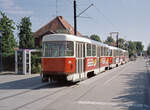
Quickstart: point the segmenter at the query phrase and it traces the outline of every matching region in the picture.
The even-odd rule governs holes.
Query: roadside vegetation
[[[0,29],[2,32],[2,56],[3,66],[3,70],[11,70],[12,66],[13,68],[15,64],[15,57],[14,48],[18,47],[17,46],[17,43],[15,38],[14,35],[15,25],[13,21],[14,20],[12,20],[6,16],[6,14],[1,12],[0,15],[1,13],[0,24]],[[13,69],[15,69],[14,67]]]
[[[136,56],[140,56],[142,54],[144,47],[142,43],[143,42],[137,41],[127,41],[124,39],[120,37],[118,40],[118,44],[119,48],[129,51],[129,57]],[[116,47],[116,44],[117,46],[115,39],[114,41],[113,37],[109,36],[107,38],[103,43],[108,44],[108,45]],[[100,40],[97,40],[101,38],[97,35],[91,35],[91,37],[89,37],[93,40],[99,41]]]
[[[150,42],[147,48],[147,53],[150,57]]]
[[[15,48],[26,49],[34,49],[34,42],[33,33],[31,27],[32,29],[32,24],[29,17],[23,17],[20,22],[19,25],[15,25],[14,21],[8,17],[5,13],[1,12],[0,25],[0,29],[2,32],[2,57],[3,67],[3,71],[14,71],[15,67]],[[41,71],[40,58],[41,54],[32,54],[32,69],[32,73],[37,73]],[[14,32],[17,27],[18,33],[18,34],[15,38]],[[17,44],[17,40],[19,40],[18,42]]]

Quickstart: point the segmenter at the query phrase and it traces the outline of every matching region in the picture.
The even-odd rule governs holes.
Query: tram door
[[[84,64],[85,54],[85,44],[84,43],[76,42],[76,73],[79,73],[80,75],[79,74],[80,78],[82,77],[81,74],[82,73],[85,71],[84,66],[85,68]]]

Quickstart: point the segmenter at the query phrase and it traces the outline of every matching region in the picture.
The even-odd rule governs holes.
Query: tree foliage
[[[150,55],[150,43],[147,48],[147,54]]]
[[[26,48],[34,48],[34,41],[33,34],[31,30],[32,23],[31,22],[29,17],[23,17],[21,20],[20,24],[17,26],[19,31],[18,38],[19,36],[19,48],[25,49]]]
[[[0,28],[2,32],[2,53],[3,53],[2,55],[6,57],[10,56],[14,54],[14,48],[18,47],[17,46],[16,39],[15,41],[14,35],[13,33],[15,29],[13,20],[9,19],[5,14],[6,13],[1,12],[0,15],[1,13],[2,18],[0,18]]]
[[[115,40],[110,36],[108,36],[104,43],[110,45],[110,46],[114,46],[115,42]]]
[[[129,56],[132,56],[136,54],[136,46],[134,42],[130,41],[128,41],[128,46]]]
[[[90,36],[90,39],[101,42],[101,40],[99,36],[94,34]]]
[[[143,50],[144,46],[143,47],[142,42],[138,41],[136,43],[135,41],[137,55],[140,55]]]
[[[119,38],[118,40],[118,44],[119,48],[124,49],[125,49],[125,40],[123,38]]]

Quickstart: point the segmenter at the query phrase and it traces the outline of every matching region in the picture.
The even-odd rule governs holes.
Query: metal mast
[[[76,9],[76,0],[74,0],[74,35],[77,35],[77,22]]]

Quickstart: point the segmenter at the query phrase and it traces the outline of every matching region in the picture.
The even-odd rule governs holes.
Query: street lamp
[[[2,31],[0,29],[0,73],[2,70]]]

